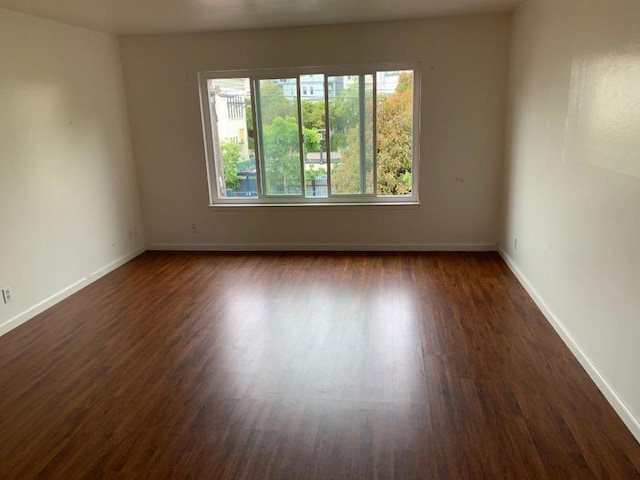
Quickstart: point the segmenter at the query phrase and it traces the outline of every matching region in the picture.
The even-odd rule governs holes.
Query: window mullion
[[[372,166],[373,170],[372,174],[373,182],[373,196],[377,196],[377,72],[373,72],[373,77],[372,106],[372,140],[373,144],[372,149]]]
[[[297,110],[298,112],[298,122],[299,144],[301,175],[301,195],[306,198],[305,171],[305,160],[304,137],[302,114],[301,91],[300,76],[297,74],[296,79]]]
[[[327,196],[332,197],[331,177],[331,140],[330,136],[329,113],[328,75],[324,74],[324,85],[323,85],[325,104],[325,119],[324,117],[325,125],[325,142],[326,158],[327,180]]]
[[[216,184],[219,196],[226,197],[226,186],[223,171],[223,165],[219,139],[218,134],[218,124],[216,108],[216,94],[214,91],[212,103],[209,99],[209,93],[207,93],[207,104],[209,109],[210,123],[210,129],[212,141],[213,155]]]
[[[265,190],[263,182],[264,180],[262,169],[263,166],[262,155],[263,144],[262,139],[262,126],[259,117],[259,80],[255,78],[251,78],[250,83],[251,97],[252,119],[254,135],[254,150],[256,170],[256,182],[258,190],[258,196],[263,198]]]
[[[365,75],[361,74],[358,79],[359,83],[358,102],[359,100],[359,147],[360,151],[359,154],[360,170],[359,172],[360,194],[366,194],[366,94]]]

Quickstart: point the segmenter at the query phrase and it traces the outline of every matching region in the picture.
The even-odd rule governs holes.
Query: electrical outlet
[[[2,289],[2,294],[5,305],[6,304],[12,301],[12,295],[11,288],[9,287],[5,287],[7,288]]]
[[[514,249],[515,250],[517,250],[518,246],[518,237],[514,237],[514,243],[513,241]]]

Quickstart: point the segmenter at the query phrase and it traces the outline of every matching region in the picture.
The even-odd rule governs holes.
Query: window
[[[417,66],[413,63],[370,66],[311,67],[227,72],[204,72],[199,74],[203,124],[211,205],[302,204],[348,204],[417,203],[419,82]]]
[[[244,99],[239,95],[232,95],[227,98],[226,105],[227,103],[228,119],[236,120],[244,118]]]

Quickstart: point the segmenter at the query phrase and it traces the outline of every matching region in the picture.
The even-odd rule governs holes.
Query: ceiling
[[[512,9],[521,0],[0,0],[0,7],[113,34],[135,34],[224,30],[302,25],[346,23],[381,20],[402,19],[444,15],[504,11]]]

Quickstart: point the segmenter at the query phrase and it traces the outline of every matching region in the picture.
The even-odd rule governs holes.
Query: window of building
[[[211,205],[234,205],[279,204],[287,205],[332,204],[417,203],[419,92],[418,70],[416,64],[298,68],[228,72],[200,72],[201,102]],[[313,92],[311,82],[321,88],[313,98],[301,98],[308,92]]]
[[[228,95],[226,102],[228,114],[228,119],[232,120],[244,119],[244,100],[242,96],[238,95]]]

